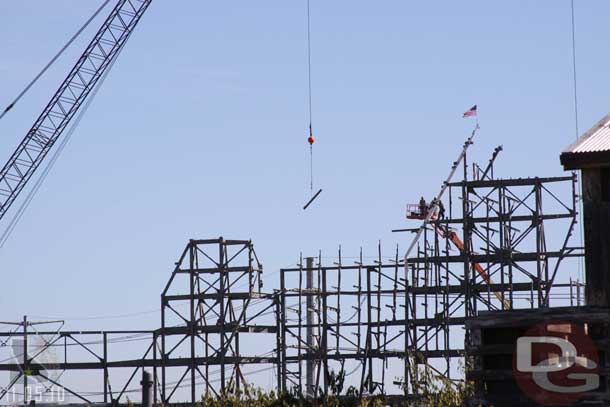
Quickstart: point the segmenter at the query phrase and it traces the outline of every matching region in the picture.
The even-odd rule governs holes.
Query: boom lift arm
[[[463,243],[455,231],[440,225],[437,226],[433,224],[434,228],[441,238],[448,238],[460,252],[464,252],[464,245]],[[486,283],[490,285],[494,284],[491,278],[482,266],[478,263],[474,263],[474,267],[476,271]],[[493,292],[494,296],[503,303],[504,309],[511,309],[511,304],[509,300],[505,298],[501,292]]]
[[[10,207],[78,111],[97,83],[128,39],[152,0],[119,0],[75,65],[5,165],[0,172],[0,220],[4,217]]]
[[[437,223],[439,217],[437,209],[432,209],[424,202],[418,204],[411,204],[407,205],[406,215],[408,219],[420,219],[418,220],[428,219],[431,227],[440,237],[449,239],[458,250],[463,253],[465,247],[464,244],[455,231],[441,224]],[[473,263],[474,268],[476,271],[487,284],[492,285],[494,284],[490,276],[479,263]],[[511,304],[509,300],[505,298],[501,292],[493,292],[497,299],[501,301],[505,309],[511,309]],[[439,200],[436,206],[441,206],[441,202]]]
[[[428,205],[424,202],[417,204],[411,204],[407,205],[406,215],[408,219],[417,219],[421,220],[425,219],[429,219],[429,224],[434,231],[443,239],[448,238],[458,250],[463,253],[465,247],[464,244],[455,231],[437,222],[439,216],[437,211],[430,209]],[[473,263],[474,268],[476,271],[487,284],[492,285],[494,284],[490,276],[479,263]],[[511,302],[505,298],[501,292],[493,292],[497,299],[501,301],[505,309],[511,309]],[[437,207],[441,205],[440,200],[437,205]]]

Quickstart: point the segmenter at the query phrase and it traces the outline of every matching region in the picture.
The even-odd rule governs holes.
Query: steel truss
[[[191,240],[183,251],[161,296],[161,329],[147,331],[52,331],[32,330],[39,324],[26,321],[11,324],[14,329],[0,333],[0,348],[6,351],[0,365],[0,371],[14,372],[6,388],[0,388],[0,404],[10,396],[22,399],[27,390],[27,377],[43,378],[48,388],[54,387],[88,404],[115,405],[140,392],[137,380],[139,370],[147,368],[152,370],[155,383],[154,398],[156,402],[171,403],[178,398],[195,403],[205,394],[216,395],[229,389],[248,394],[247,370],[244,366],[266,364],[269,371],[277,366],[276,347],[276,327],[273,321],[277,306],[274,295],[260,293],[262,267],[256,256],[251,241],[218,239]],[[76,379],[86,373],[92,373],[91,380],[100,379],[101,391],[82,391],[71,385],[70,372],[79,374]],[[116,353],[129,342],[138,342],[139,358],[111,357],[110,347]],[[40,361],[41,357],[51,353],[55,355],[52,361]],[[16,339],[20,348],[18,352],[14,351]],[[47,372],[59,372],[59,376],[52,376]],[[252,342],[252,335],[260,338]],[[35,399],[30,390],[29,399]],[[9,347],[12,342],[12,355]]]
[[[124,402],[128,394],[139,391],[135,379],[141,369],[153,370],[155,401],[168,403],[180,400],[195,403],[205,394],[216,395],[230,390],[248,394],[248,374],[256,374],[262,365],[276,373],[278,391],[297,391],[312,396],[339,393],[353,397],[385,393],[400,401],[416,396],[423,365],[451,378],[464,377],[458,366],[470,339],[464,324],[483,310],[538,308],[580,304],[582,284],[563,271],[584,251],[569,244],[576,224],[576,176],[546,178],[493,179],[493,164],[497,151],[485,170],[470,171],[464,159],[463,180],[448,184],[445,215],[430,218],[406,266],[397,246],[387,256],[380,244],[373,260],[360,253],[356,258],[346,258],[341,249],[330,263],[321,253],[315,258],[300,258],[297,267],[279,269],[279,288],[270,293],[262,293],[262,267],[249,240],[190,240],[182,252],[161,295],[161,328],[148,331],[35,331],[36,324],[25,320],[0,333],[0,346],[16,339],[23,350],[17,355],[0,360],[0,369],[26,378],[46,376],[75,397],[90,404]],[[67,379],[71,372],[96,376],[102,390],[87,392]],[[52,363],[42,363],[28,344],[37,340],[41,350],[55,349],[63,355]],[[0,402],[23,384],[19,378],[0,391]],[[133,349],[126,355],[114,349],[133,342]],[[61,372],[61,380],[55,380],[47,372]],[[557,197],[572,194],[566,203]]]
[[[126,43],[143,15],[150,5],[152,0],[119,0],[68,75],[4,166],[0,171],[0,219],[4,216],[27,183],[53,146],[63,133]],[[11,110],[12,105],[6,109]]]
[[[276,364],[274,352],[275,337],[271,336],[271,346],[266,354],[261,355],[260,348],[249,349],[257,351],[248,356],[243,356],[243,337],[253,333],[276,333],[274,324],[252,325],[261,315],[275,312],[275,304],[270,295],[260,294],[262,267],[256,256],[251,241],[237,240],[226,240],[221,238],[212,240],[191,240],[183,252],[162,295],[161,328],[157,335],[161,345],[159,358],[161,370],[161,400],[168,402],[188,376],[191,403],[200,400],[202,393],[216,395],[227,390],[229,383],[237,390],[249,390],[242,371],[242,364]],[[217,366],[220,374],[218,386],[210,380],[212,366]],[[171,370],[178,370],[179,378],[172,387],[167,385]],[[260,305],[255,312],[250,312],[256,302]],[[175,364],[176,359],[183,362]]]
[[[298,268],[281,269],[279,298],[281,338],[280,361],[281,390],[295,388],[310,392],[308,385],[325,395],[332,391],[328,386],[340,371],[346,374],[345,386],[352,385],[351,393],[361,395],[398,392],[411,396],[417,391],[423,365],[450,379],[463,377],[464,348],[469,344],[469,333],[463,324],[482,310],[538,308],[581,303],[582,283],[558,272],[567,259],[583,257],[583,248],[569,246],[576,224],[576,176],[544,178],[493,179],[493,163],[500,149],[496,150],[485,171],[474,165],[471,179],[468,165],[464,159],[462,181],[449,183],[445,217],[436,216],[428,222],[417,245],[417,252],[405,264],[396,250],[387,258],[379,247],[376,260],[367,264],[361,255],[355,263],[346,263],[340,250],[333,264],[325,264],[320,254],[312,267],[300,260]],[[567,204],[557,197],[566,192],[572,194]],[[307,277],[313,273],[315,281],[313,286],[306,285]],[[312,377],[307,374],[308,363],[314,369]],[[308,327],[314,331],[313,340],[307,336]],[[419,229],[402,229],[415,233]]]

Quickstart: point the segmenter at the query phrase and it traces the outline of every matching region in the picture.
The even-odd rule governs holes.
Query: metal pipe
[[[152,400],[152,391],[154,383],[151,376],[151,373],[143,369],[141,385],[142,387],[142,407],[153,407]]]
[[[306,257],[306,316],[307,320],[306,335],[307,350],[306,373],[306,396],[311,397],[315,396],[314,381],[314,363],[313,359],[314,339],[314,299],[312,294],[314,287],[314,278],[313,271],[314,257]]]

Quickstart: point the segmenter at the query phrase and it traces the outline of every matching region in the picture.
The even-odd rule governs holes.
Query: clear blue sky
[[[5,288],[0,296],[1,320],[20,319],[24,314],[70,318],[112,315],[158,309],[159,295],[179,252],[190,237],[252,238],[268,273],[296,262],[300,253],[333,252],[342,243],[346,255],[356,255],[360,245],[372,255],[379,239],[389,252],[398,242],[404,248],[408,243],[389,230],[403,226],[404,204],[435,193],[473,124],[460,114],[475,103],[479,105],[481,132],[472,152],[483,163],[497,144],[505,146],[497,168],[503,176],[560,175],[559,152],[574,140],[570,14],[570,1],[415,1],[312,0],[313,117],[315,137],[315,186],[325,188],[321,197],[306,213],[300,209],[308,196],[307,98],[305,1],[154,1],[62,156],[7,244],[0,251],[0,267]],[[9,102],[95,9],[100,1],[0,1],[0,105]],[[610,2],[576,1],[577,47],[581,133],[610,110],[606,50],[609,29]],[[7,159],[83,49],[83,41],[71,50],[0,126],[0,161]],[[73,328],[153,328],[159,324],[157,313],[140,318],[67,322]],[[276,276],[271,276],[266,288],[276,287]]]

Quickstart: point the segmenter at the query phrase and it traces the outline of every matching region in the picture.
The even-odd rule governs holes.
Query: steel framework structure
[[[257,259],[251,241],[237,240],[226,240],[221,238],[210,240],[191,240],[183,252],[162,295],[161,328],[157,333],[157,338],[160,342],[160,355],[155,357],[161,364],[161,401],[168,402],[188,375],[191,403],[199,400],[202,394],[217,394],[227,390],[228,385],[234,386],[236,391],[249,391],[242,370],[242,364],[276,364],[276,359],[274,352],[275,336],[271,336],[273,344],[264,355],[260,350],[248,356],[243,355],[243,336],[250,334],[275,333],[277,328],[272,324],[254,325],[254,321],[261,320],[261,315],[275,312],[275,304],[270,295],[261,294],[262,282],[261,278],[262,266]],[[219,386],[210,381],[211,366],[217,366],[219,370]],[[169,371],[177,369],[180,376],[172,386],[168,386]],[[250,312],[258,304],[256,311]],[[154,377],[158,377],[155,369]]]
[[[190,240],[181,254],[161,295],[161,328],[154,330],[122,331],[88,331],[44,330],[36,329],[41,323],[25,320],[15,323],[3,323],[13,328],[0,333],[0,350],[4,351],[0,371],[13,372],[7,386],[0,388],[0,402],[44,398],[51,390],[69,395],[89,404],[115,405],[140,392],[135,379],[139,369],[152,369],[155,385],[153,394],[155,402],[172,403],[178,398],[186,400],[192,405],[205,394],[215,395],[228,390],[246,393],[250,390],[246,377],[250,372],[244,372],[244,365],[267,364],[267,370],[276,370],[276,327],[273,323],[278,304],[273,295],[260,293],[262,267],[256,256],[251,241],[218,239]],[[100,380],[102,390],[88,391],[76,388],[83,385],[77,380],[88,372],[90,381]],[[138,344],[132,351],[141,354],[138,358],[110,356],[134,341]],[[252,334],[272,339],[262,342],[269,350],[261,353],[261,343],[248,347]],[[28,385],[28,378],[41,388],[34,392]],[[70,377],[70,372],[78,372],[78,378]]]
[[[355,397],[384,393],[403,401],[417,396],[421,368],[425,365],[452,379],[463,377],[457,366],[470,342],[465,323],[484,310],[545,309],[556,305],[581,305],[582,284],[564,272],[583,251],[569,242],[576,224],[576,176],[543,178],[493,179],[493,164],[497,151],[485,170],[463,164],[463,180],[448,184],[445,216],[433,216],[426,224],[414,253],[405,264],[397,246],[385,255],[380,244],[373,260],[359,253],[355,259],[346,257],[341,249],[330,263],[319,253],[314,259],[301,256],[296,267],[279,269],[279,284],[273,292],[262,293],[262,267],[249,240],[190,240],[181,254],[161,295],[161,328],[147,331],[36,331],[38,324],[25,320],[0,333],[0,345],[15,341],[22,350],[0,361],[0,371],[15,372],[8,386],[0,390],[0,402],[22,385],[27,393],[27,380],[39,377],[90,404],[122,402],[133,391],[138,370],[148,368],[154,373],[154,401],[168,403],[181,399],[193,404],[204,394],[216,395],[228,391],[239,391],[246,395],[253,366],[264,365],[266,370],[275,372],[279,392],[298,391],[311,396],[338,393]],[[102,385],[101,390],[86,392],[68,380],[70,372],[93,375]],[[63,354],[51,363],[38,361],[40,353],[50,349]],[[135,346],[128,354],[111,357],[110,347]],[[32,342],[38,342],[40,350],[31,350]],[[570,193],[567,203],[557,197]],[[48,372],[60,372],[63,376],[53,376]]]
[[[417,393],[422,364],[449,378],[464,377],[458,366],[469,340],[469,333],[464,326],[467,319],[476,318],[478,311],[529,308],[547,308],[553,305],[581,305],[582,283],[558,272],[567,259],[583,257],[583,249],[571,246],[570,239],[576,225],[576,175],[546,178],[493,179],[493,163],[501,149],[497,148],[485,170],[475,164],[472,171],[464,158],[462,180],[448,184],[446,217],[435,216],[428,220],[417,244],[417,252],[404,264],[396,249],[388,259],[379,247],[376,261],[367,264],[361,254],[355,263],[346,263],[340,250],[333,264],[324,264],[321,254],[312,268],[300,260],[298,268],[281,269],[279,297],[281,338],[280,361],[281,390],[295,388],[309,392],[308,385],[325,395],[329,392],[329,379],[341,372],[350,377],[345,383],[352,386],[350,393],[362,395],[400,391],[406,396]],[[315,285],[304,285],[312,272],[315,279]],[[567,203],[557,197],[566,192],[571,195]],[[308,364],[314,368],[312,379],[305,373]],[[308,329],[314,329],[313,341],[307,337]],[[401,229],[415,233],[419,229]],[[398,386],[390,389],[392,382]]]

